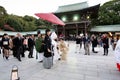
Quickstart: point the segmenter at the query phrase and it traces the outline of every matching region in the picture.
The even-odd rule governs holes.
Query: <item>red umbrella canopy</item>
[[[60,25],[64,26],[66,24],[62,21],[56,16],[52,13],[36,13],[35,15],[44,20],[51,22],[51,23]]]

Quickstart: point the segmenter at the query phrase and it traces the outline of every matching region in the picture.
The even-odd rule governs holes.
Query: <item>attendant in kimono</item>
[[[120,39],[119,39],[116,46],[114,54],[115,54],[116,63],[117,67],[117,68],[120,72]]]
[[[53,59],[52,48],[51,37],[50,39],[51,31],[48,29],[46,29],[46,32],[44,42],[44,52],[43,65],[44,68],[49,69],[51,68],[53,64]]]
[[[54,55],[53,58],[53,62],[55,62],[60,59],[60,55],[58,51],[58,45],[57,38],[57,34],[54,32],[52,32],[51,36],[50,36],[52,41],[53,51]]]
[[[68,46],[65,41],[61,38],[59,44],[59,48],[61,52],[61,60],[62,60],[66,61],[67,59],[68,47]]]

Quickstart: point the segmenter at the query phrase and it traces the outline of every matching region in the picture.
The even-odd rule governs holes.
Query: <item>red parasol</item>
[[[52,13],[36,13],[35,15],[44,20],[51,22],[51,23],[60,25],[64,26],[66,24],[63,22],[56,16]]]

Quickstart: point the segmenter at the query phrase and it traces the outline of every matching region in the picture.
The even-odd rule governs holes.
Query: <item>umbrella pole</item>
[[[55,31],[58,37],[58,30],[57,25],[52,25],[55,29]]]
[[[64,33],[64,39],[65,37],[65,27],[63,25],[63,27],[64,31],[63,29]]]
[[[58,29],[56,25],[56,31],[58,37]]]
[[[76,23],[76,37],[78,34],[78,25]]]

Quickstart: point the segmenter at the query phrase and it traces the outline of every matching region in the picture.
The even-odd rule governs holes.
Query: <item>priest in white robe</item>
[[[116,44],[114,55],[115,53],[116,64],[119,71],[120,71],[120,40],[118,40],[117,45]]]

